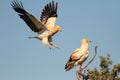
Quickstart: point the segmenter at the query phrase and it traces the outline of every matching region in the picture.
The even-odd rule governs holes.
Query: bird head
[[[92,41],[87,39],[82,39],[82,42],[88,43]]]
[[[61,28],[59,27],[61,26],[57,26],[56,25],[55,30],[58,31],[62,32]]]
[[[86,40],[87,43],[91,42],[91,40]]]

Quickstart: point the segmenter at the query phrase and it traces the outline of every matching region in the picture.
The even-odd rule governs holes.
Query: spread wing
[[[20,4],[17,0],[13,0],[15,1],[12,1],[11,5],[14,10],[18,13],[19,13],[20,18],[24,20],[25,22],[29,27],[32,31],[36,32],[41,33],[46,30],[46,28],[44,24],[43,24],[39,21],[32,15],[27,12],[24,8],[21,1],[20,0]]]
[[[42,23],[46,25],[47,29],[49,25],[49,27],[52,26],[52,28],[55,24],[55,23],[57,16],[57,9],[58,3],[55,4],[53,0],[52,2],[48,3],[44,8],[41,14],[41,15],[40,19]]]

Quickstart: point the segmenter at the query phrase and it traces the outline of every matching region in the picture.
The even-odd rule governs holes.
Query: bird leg
[[[49,44],[55,48],[59,48],[58,45],[57,45],[52,42],[50,42],[51,43]]]
[[[79,73],[83,70],[85,70],[85,66],[84,68],[82,65],[78,68],[77,72],[79,72]]]
[[[79,75],[80,71],[81,73],[81,68],[78,68],[76,72],[76,76],[78,80],[82,80],[81,79]]]
[[[84,68],[86,67],[80,66],[77,70],[76,72],[76,76],[78,80],[82,80],[80,76],[81,74],[82,78],[84,78],[86,77],[82,72],[84,69],[87,73],[88,71]]]
[[[49,49],[53,49],[53,46],[49,44],[48,45]]]
[[[86,70],[84,66],[80,66],[81,70]]]
[[[83,70],[87,72],[89,71],[85,68],[87,67],[81,66],[80,65],[81,72]]]
[[[54,48],[59,48],[58,45],[54,44],[54,46],[53,44]]]

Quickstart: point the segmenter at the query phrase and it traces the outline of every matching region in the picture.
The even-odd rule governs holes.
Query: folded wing
[[[82,57],[78,55],[79,49],[80,48],[76,49],[75,52],[74,50],[70,57],[68,61],[65,66],[66,71],[68,71],[74,67],[76,62]]]

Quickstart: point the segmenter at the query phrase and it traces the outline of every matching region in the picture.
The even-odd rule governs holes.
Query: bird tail
[[[39,40],[42,40],[42,38],[38,36],[32,36],[28,37],[30,39],[35,38]]]
[[[36,37],[28,37],[29,39],[34,38]]]
[[[34,38],[39,38],[36,36],[32,36],[28,37],[29,39]]]
[[[20,3],[16,0],[15,0],[13,1],[12,1],[11,5],[13,9],[17,12],[21,14],[25,14],[26,12],[23,6],[21,0]]]
[[[65,66],[65,70],[68,71],[74,67],[75,61],[68,61]]]

